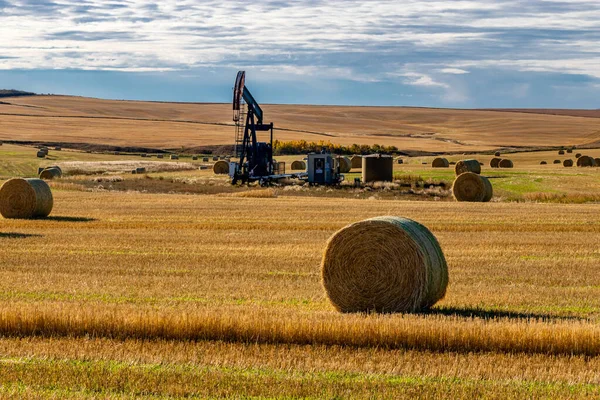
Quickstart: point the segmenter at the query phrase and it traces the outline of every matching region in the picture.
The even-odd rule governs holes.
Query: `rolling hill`
[[[394,145],[406,151],[449,152],[476,152],[504,148],[546,148],[575,145],[592,147],[600,144],[600,123],[598,110],[473,110],[400,107],[362,107],[295,105],[264,105],[266,120],[275,124],[275,138],[283,141],[303,139],[309,141],[323,140],[343,144],[377,144]],[[132,146],[167,149],[225,145],[232,143],[234,131],[230,104],[204,103],[172,103],[106,100],[69,96],[37,96],[27,97],[7,97],[0,104],[0,141],[71,143],[116,146]]]

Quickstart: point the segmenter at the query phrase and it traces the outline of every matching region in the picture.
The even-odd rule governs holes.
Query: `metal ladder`
[[[243,150],[243,143],[246,118],[247,113],[246,108],[246,104],[242,101],[240,106],[240,110],[237,116],[235,131],[235,147],[234,151],[235,155],[238,159],[240,158]]]

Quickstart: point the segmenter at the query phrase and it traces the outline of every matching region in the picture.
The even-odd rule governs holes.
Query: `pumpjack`
[[[235,155],[239,161],[230,163],[230,174],[233,185],[239,182],[243,184],[255,181],[267,182],[274,172],[273,159],[273,123],[263,124],[263,111],[248,89],[245,85],[245,71],[238,71],[233,92],[233,119],[236,124],[235,145]],[[257,138],[257,132],[270,132],[270,142],[259,142]]]

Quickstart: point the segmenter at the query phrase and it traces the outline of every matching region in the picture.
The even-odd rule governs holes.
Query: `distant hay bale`
[[[213,156],[212,159],[214,161],[219,161],[219,157],[217,156]]]
[[[471,172],[477,174],[481,174],[481,166],[478,160],[473,159],[464,160],[458,161],[455,167],[455,171],[456,177],[466,172]]]
[[[172,154],[171,156],[170,154],[170,159],[173,160],[178,160],[179,158],[179,156],[174,154]]]
[[[164,157],[164,155],[162,154],[158,154],[157,157],[159,159],[163,159]]]
[[[227,161],[221,160],[216,162],[213,166],[213,172],[216,174],[228,174],[229,172],[229,164]]]
[[[362,157],[359,155],[354,155],[350,160],[352,169],[358,169],[362,168]]]
[[[404,162],[404,160],[400,158],[397,159],[397,164],[403,164]]]
[[[349,173],[352,167],[352,163],[350,159],[349,158],[344,156],[345,157],[339,157],[337,158],[339,165],[339,169],[340,173]],[[362,159],[361,161],[361,168],[362,166]]]
[[[198,160],[198,157],[196,156],[192,156],[192,160],[194,161]]]
[[[600,158],[595,158],[596,167],[600,167]]]
[[[566,152],[569,153],[573,153],[573,149],[567,149]]]
[[[542,161],[541,160],[540,165],[547,165],[547,162],[546,161]]]
[[[59,146],[55,146],[54,149],[56,151],[62,151],[62,148]]]
[[[578,153],[574,156],[578,159],[583,156],[582,155],[581,153],[580,153]]]
[[[328,241],[321,263],[322,284],[331,303],[339,312],[375,312],[382,313],[405,312],[417,312],[428,309],[445,296],[448,283],[448,268],[444,255],[436,238],[425,226],[406,218],[389,216],[368,219],[348,225],[332,235]]]
[[[587,156],[582,156],[578,158],[577,162],[577,166],[580,167],[592,167],[596,166],[596,163],[594,158]]]
[[[40,150],[40,151],[37,152],[37,157],[40,158],[45,158],[47,154],[47,153],[44,152]]]
[[[143,158],[147,158],[148,156],[148,154],[141,154],[142,159]]]
[[[449,163],[447,159],[445,158],[437,157],[439,158],[435,158],[432,163],[432,168],[447,168],[449,167]]]
[[[53,198],[51,190],[47,183],[40,179],[33,178],[29,179],[14,178],[5,182],[0,189],[0,213],[5,218],[16,218],[25,219],[39,217],[45,217],[49,215],[53,207]]]
[[[208,157],[204,157],[203,160],[203,162],[209,162],[209,158]]]
[[[553,163],[556,164],[561,164],[561,161],[559,160],[554,160]]]
[[[59,168],[53,167],[48,167],[50,168],[45,168],[39,175],[39,179],[50,180],[62,177],[62,172]]]
[[[569,159],[567,159],[563,161],[563,166],[566,167],[573,167],[574,163],[573,164],[573,160]]]
[[[138,172],[136,171],[138,170],[134,169],[132,171],[131,169],[131,174],[135,174]]]
[[[491,159],[490,163],[490,167],[493,168],[498,168],[499,162],[503,159],[495,157]]]
[[[501,155],[501,153],[499,152],[495,152],[494,156],[495,154],[495,157],[500,157]]]
[[[498,167],[501,168],[513,168],[514,165],[512,160],[508,159],[502,159],[499,163]]]
[[[565,151],[563,150],[559,150],[558,153],[560,155],[564,155],[565,153]]]
[[[142,167],[137,167],[136,170],[136,174],[142,174],[146,173],[146,168]]]
[[[451,166],[452,166],[456,165],[456,162],[454,161],[452,161],[448,164]]]
[[[291,163],[291,170],[306,170],[306,164],[305,162],[300,160],[296,160]]]
[[[454,197],[457,201],[464,202],[489,202],[493,196],[493,188],[490,182],[487,178],[472,172],[465,172],[457,177],[454,182],[452,189]]]
[[[37,174],[39,177],[39,174],[47,167],[38,167]]]

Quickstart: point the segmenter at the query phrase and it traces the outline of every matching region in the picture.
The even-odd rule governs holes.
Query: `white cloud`
[[[444,68],[439,70],[439,72],[446,74],[452,74],[456,75],[469,74],[470,72],[466,70],[457,68]]]

